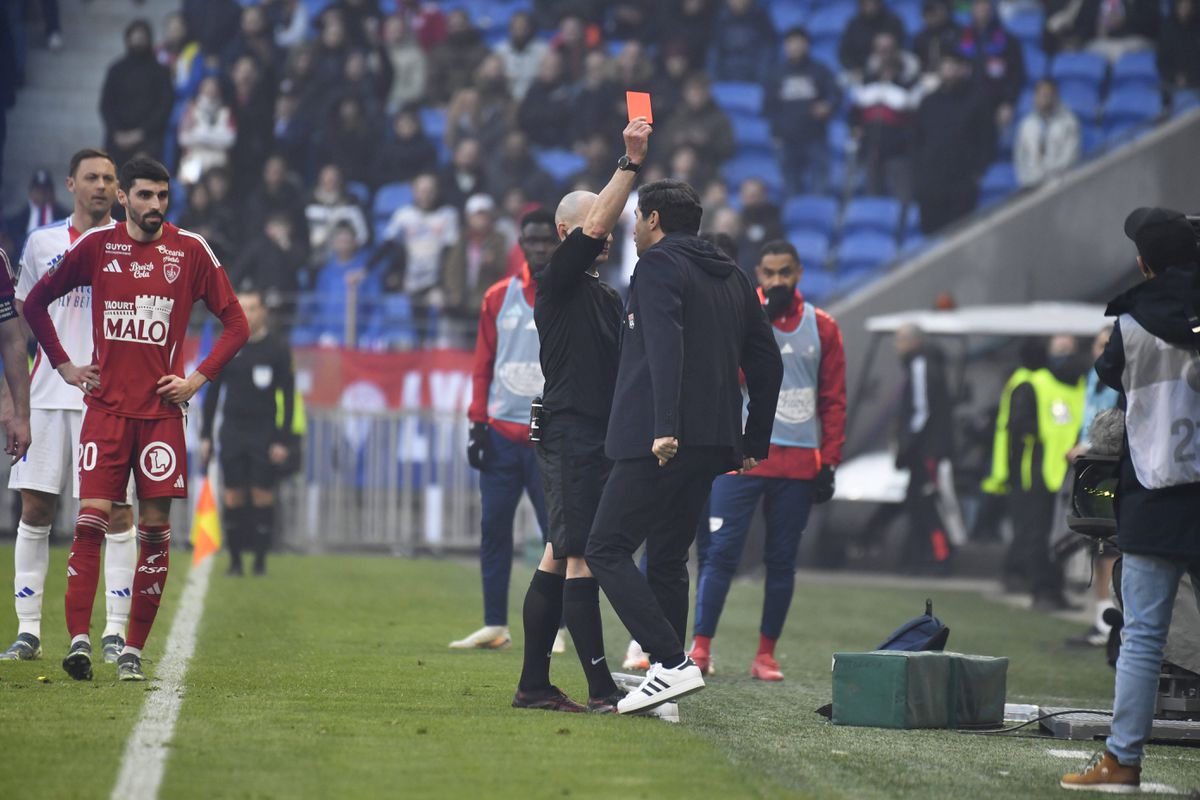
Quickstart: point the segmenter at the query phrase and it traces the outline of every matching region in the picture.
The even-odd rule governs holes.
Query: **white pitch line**
[[[142,712],[126,747],[117,781],[111,796],[115,800],[153,800],[157,797],[164,772],[170,742],[179,713],[185,689],[184,680],[189,662],[195,650],[197,635],[214,558],[210,557],[190,571],[164,650],[164,654],[155,670],[157,691],[146,692]]]

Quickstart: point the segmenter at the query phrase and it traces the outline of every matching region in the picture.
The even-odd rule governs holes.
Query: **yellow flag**
[[[193,519],[190,541],[193,547],[193,566],[197,565],[221,548],[222,538],[219,515],[209,478],[205,477],[202,483],[198,500]]]

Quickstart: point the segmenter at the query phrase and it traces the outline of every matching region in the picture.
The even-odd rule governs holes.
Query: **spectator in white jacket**
[[[178,143],[182,152],[178,174],[180,179],[187,185],[195,184],[209,168],[223,166],[228,162],[228,154],[236,139],[236,125],[230,106],[224,102],[220,85],[216,77],[210,75],[201,81],[195,99],[188,104],[178,125]]]
[[[1014,147],[1015,170],[1018,183],[1021,187],[1032,187],[1067,170],[1079,160],[1081,151],[1081,128],[1076,115],[1060,101],[1057,85],[1051,79],[1041,79],[1035,86],[1034,109],[1020,121]]]
[[[508,29],[509,38],[496,46],[494,51],[503,60],[505,71],[513,98],[518,102],[523,99],[530,85],[536,78],[542,61],[549,49],[548,45],[536,37],[537,28],[529,12],[519,11],[510,18]]]

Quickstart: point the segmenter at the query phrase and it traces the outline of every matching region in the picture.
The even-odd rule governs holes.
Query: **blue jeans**
[[[784,144],[783,153],[783,161],[785,184],[790,194],[823,194],[829,190],[829,173],[830,151],[823,132],[821,137],[807,142],[792,142]]]
[[[514,442],[490,429],[491,445],[487,463],[479,475],[482,505],[480,560],[484,603],[484,625],[507,625],[509,587],[514,548],[513,537],[514,514],[524,491],[532,502],[544,540],[548,528],[544,497],[534,449],[526,444]]]
[[[1106,742],[1107,749],[1124,765],[1131,766],[1141,764],[1145,744],[1151,733],[1162,659],[1180,579],[1186,570],[1190,573],[1198,605],[1200,605],[1200,562],[1191,564],[1159,557],[1125,553],[1123,557],[1121,587],[1124,621],[1122,644],[1116,668],[1116,682],[1112,731]]]
[[[794,589],[796,557],[801,536],[806,526],[812,503],[811,481],[776,478],[759,478],[748,475],[721,475],[714,481],[710,501],[710,515],[718,526],[712,533],[697,590],[695,634],[712,637],[715,633],[730,585],[738,567],[754,511],[762,497],[766,522],[766,537],[764,551],[766,576],[760,633],[771,639],[779,639],[789,609]]]

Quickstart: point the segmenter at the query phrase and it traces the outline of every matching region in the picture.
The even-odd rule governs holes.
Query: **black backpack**
[[[944,651],[950,632],[949,628],[933,615],[932,601],[927,598],[924,614],[909,621],[898,628],[875,649],[878,650],[923,651]]]

